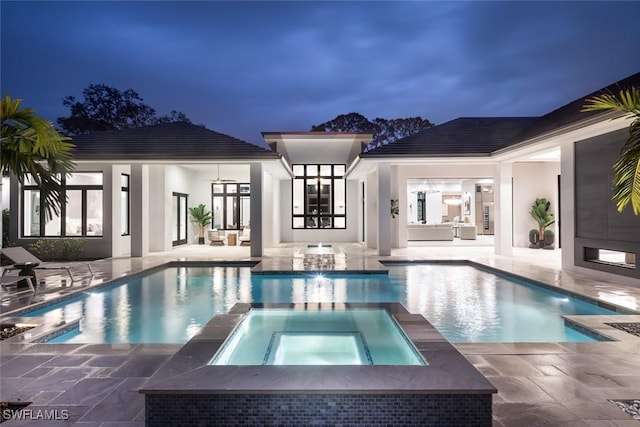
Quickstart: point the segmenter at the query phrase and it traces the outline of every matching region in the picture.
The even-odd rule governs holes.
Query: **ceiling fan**
[[[229,183],[236,182],[236,180],[228,179],[221,179],[220,176],[220,166],[218,163],[217,168],[217,175],[216,179],[212,180],[210,180],[214,183]]]

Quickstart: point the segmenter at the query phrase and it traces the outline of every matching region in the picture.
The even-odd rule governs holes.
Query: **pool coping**
[[[421,315],[409,313],[400,303],[337,303],[325,309],[349,309],[368,308],[385,309],[395,320],[428,364],[395,366],[375,365],[347,366],[300,366],[252,365],[240,366],[208,365],[210,361],[251,308],[268,308],[317,309],[315,304],[280,303],[276,304],[257,304],[237,303],[226,315],[216,315],[159,370],[147,382],[138,392],[145,394],[290,394],[347,394],[355,392],[362,394],[494,394],[498,391],[478,370]]]

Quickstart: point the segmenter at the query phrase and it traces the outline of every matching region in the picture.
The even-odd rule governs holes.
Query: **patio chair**
[[[30,270],[34,273],[29,275],[35,280],[35,272],[32,270],[66,270],[73,284],[75,279],[71,271],[72,268],[85,267],[89,270],[91,278],[95,275],[89,262],[78,262],[60,263],[44,262],[28,251],[24,247],[15,247],[1,248],[0,253],[8,258],[15,265],[5,267],[2,275],[4,276],[10,271],[19,270],[24,274]]]
[[[239,245],[242,246],[250,245],[250,234],[251,230],[247,228],[240,230],[238,236]]]
[[[213,229],[208,231],[208,240],[210,241],[210,245],[224,245],[224,231],[214,230]]]

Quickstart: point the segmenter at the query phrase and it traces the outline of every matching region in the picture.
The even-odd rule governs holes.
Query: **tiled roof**
[[[488,156],[493,152],[578,123],[608,113],[601,111],[581,112],[586,100],[592,96],[607,93],[617,94],[621,88],[626,88],[632,85],[640,86],[640,72],[576,100],[541,117],[500,118],[459,118],[360,154],[362,158],[391,157],[466,156]]]
[[[453,155],[458,156],[470,156],[487,155],[496,150],[503,148],[537,118],[533,117],[499,117],[495,118],[459,118],[431,128],[361,154],[361,157],[409,157]]]
[[[555,110],[541,117],[534,122],[517,137],[514,143],[523,142],[527,140],[577,123],[606,113],[602,111],[581,112],[586,100],[594,96],[601,95],[607,93],[617,95],[621,89],[627,88],[633,85],[640,87],[640,72],[578,99]]]
[[[254,145],[236,138],[213,131],[200,126],[182,122],[176,122],[123,130],[103,132],[74,136],[71,142],[75,145],[74,156],[75,160],[109,160],[132,159],[159,160],[199,160],[279,158],[281,156],[269,149]]]

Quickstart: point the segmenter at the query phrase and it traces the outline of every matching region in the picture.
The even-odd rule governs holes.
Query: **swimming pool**
[[[304,276],[300,275],[252,275],[249,267],[228,266],[210,267],[173,267],[124,283],[90,291],[74,298],[24,315],[45,317],[49,321],[71,320],[82,317],[81,332],[68,333],[48,342],[87,343],[185,343],[214,315],[227,312],[236,302],[282,303],[400,302],[412,313],[422,313],[450,342],[587,342],[596,340],[564,325],[561,315],[595,315],[616,313],[589,303],[533,285],[512,281],[467,265],[427,264],[389,265],[389,275]]]

